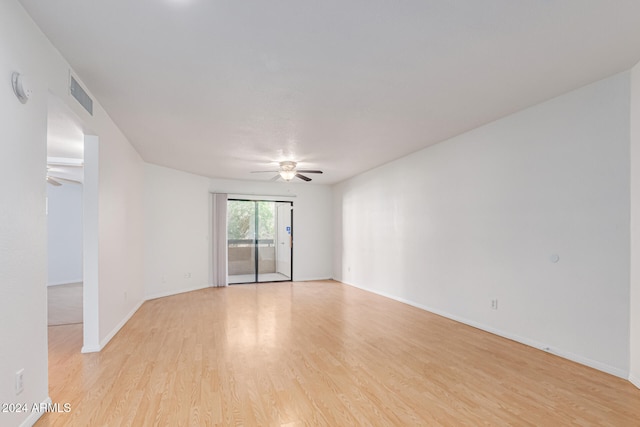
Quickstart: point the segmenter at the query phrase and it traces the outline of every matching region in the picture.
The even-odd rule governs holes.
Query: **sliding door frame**
[[[294,234],[293,201],[279,200],[243,199],[245,198],[228,198],[227,203],[232,201],[245,202],[254,202],[254,235],[253,239],[254,255],[254,277],[255,281],[251,282],[228,282],[229,285],[244,284],[272,283],[285,282],[289,282],[293,281],[293,256]],[[259,269],[259,226],[258,203],[272,203],[277,206],[278,203],[287,204],[290,206],[290,252],[290,263],[289,280],[264,281],[259,281],[258,279],[260,274]],[[276,234],[274,237],[274,241],[276,240],[278,231],[277,230],[277,223],[276,225]],[[277,253],[277,249],[274,243],[274,253]],[[276,270],[277,272],[277,257],[275,260]]]

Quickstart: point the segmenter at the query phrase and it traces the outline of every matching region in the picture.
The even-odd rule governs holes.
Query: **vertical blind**
[[[213,249],[212,253],[213,257],[213,285],[217,287],[228,286],[228,264],[227,259],[228,255],[227,244],[227,193],[213,193],[213,220],[212,233]]]

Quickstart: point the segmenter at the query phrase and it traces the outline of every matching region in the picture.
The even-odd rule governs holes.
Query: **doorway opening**
[[[293,203],[288,201],[276,201],[229,199],[227,203],[228,284],[272,282],[292,281],[293,235]]]
[[[75,114],[54,95],[50,95],[48,99],[47,132],[47,172],[46,176],[47,188],[47,204],[48,276],[47,280],[48,306],[48,326],[63,326],[83,323],[83,216],[84,134],[80,121]]]
[[[60,99],[50,92],[48,100],[47,135],[47,182],[48,286],[48,332],[60,339],[78,339],[78,351],[85,352],[99,351],[98,304],[98,136],[86,134],[84,122]],[[50,348],[49,359],[56,360],[57,354],[52,354]]]

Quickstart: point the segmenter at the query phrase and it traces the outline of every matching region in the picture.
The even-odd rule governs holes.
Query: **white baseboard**
[[[28,417],[18,426],[21,427],[32,427],[41,417],[44,413],[45,412],[36,411],[32,411]],[[42,405],[48,405],[52,404],[52,401],[50,397],[47,397],[42,403]]]
[[[142,305],[146,300],[142,300],[136,305],[131,312],[126,315],[113,329],[106,337],[101,340],[98,346],[89,347],[83,346],[81,350],[82,353],[100,352],[110,341],[129,320]]]
[[[631,373],[629,376],[629,381],[635,386],[639,389],[640,389],[640,376],[636,376],[635,374]]]
[[[292,281],[298,282],[317,281],[332,280],[331,277],[310,278],[307,277],[303,278],[296,278]]]
[[[186,288],[177,289],[173,290],[146,295],[144,299],[149,300],[165,297],[179,294],[199,290],[204,289],[213,286],[211,285],[202,285]]]
[[[81,278],[74,280],[68,280],[53,282],[49,282],[48,281],[47,286],[54,286],[65,285],[69,284],[82,283],[83,282],[83,278],[81,276]]]
[[[564,350],[555,348],[540,342],[514,334],[506,332],[459,316],[402,298],[382,292],[369,289],[347,282],[340,282],[347,285],[401,302],[441,316],[485,331],[520,343],[558,356],[624,379],[629,379],[629,373],[621,369],[596,361],[575,354]]]
[[[91,353],[100,352],[102,348],[100,345],[96,346],[86,346],[82,345],[84,346],[81,349],[81,353]]]

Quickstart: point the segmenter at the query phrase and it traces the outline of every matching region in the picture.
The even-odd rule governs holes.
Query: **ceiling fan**
[[[46,182],[51,185],[56,186],[60,186],[64,183],[69,183],[82,184],[82,170],[78,171],[74,168],[83,168],[83,161],[80,159],[73,159],[53,158],[48,158],[47,167]]]
[[[298,178],[302,180],[307,182],[312,181],[312,179],[302,174],[305,173],[321,174],[324,172],[320,170],[308,170],[296,169],[297,162],[293,161],[283,161],[279,163],[280,165],[280,170],[260,171],[253,171],[250,173],[277,173],[277,175],[272,178],[272,181],[275,181],[281,178],[286,181],[290,181],[294,178]]]
[[[78,180],[71,179],[59,177],[57,176],[53,177],[48,174],[50,173],[47,173],[46,180],[46,182],[54,186],[60,186],[64,183],[70,183],[81,184],[82,182]]]

